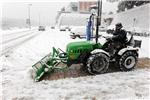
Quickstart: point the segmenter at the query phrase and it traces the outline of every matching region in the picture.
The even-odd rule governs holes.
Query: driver
[[[115,29],[113,33],[113,36],[111,37],[106,38],[108,41],[104,47],[104,48],[109,49],[105,51],[111,52],[109,53],[113,56],[116,52],[117,51],[126,46],[125,45],[125,44],[127,40],[127,32],[121,28],[123,27],[121,23],[117,23],[115,26]],[[111,42],[111,46],[110,44]]]
[[[113,33],[113,37],[110,39],[115,42],[116,40],[116,42],[125,43],[127,40],[127,32],[121,28],[123,27],[121,23],[118,23],[115,25],[115,29]]]

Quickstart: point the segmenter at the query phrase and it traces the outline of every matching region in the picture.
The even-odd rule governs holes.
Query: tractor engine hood
[[[67,52],[72,52],[70,50],[84,49],[92,49],[94,44],[96,44],[94,42],[86,41],[83,41],[79,42],[72,42],[67,45]]]
[[[101,48],[103,46],[101,44],[90,41],[83,41],[79,42],[72,42],[67,45],[67,47],[66,52],[69,58],[69,59],[73,60],[77,60],[78,59],[80,55],[87,53],[89,53],[95,49]]]
[[[67,45],[67,47],[66,51],[70,60],[77,60],[81,54],[86,53],[88,53],[92,51],[95,44],[94,42],[86,41],[83,41],[79,42],[72,42]]]

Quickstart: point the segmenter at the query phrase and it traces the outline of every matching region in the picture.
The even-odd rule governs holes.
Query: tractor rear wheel
[[[109,58],[106,54],[102,53],[96,53],[98,54],[94,54],[89,57],[87,61],[87,69],[90,74],[102,74],[106,72],[107,72],[109,65]]]
[[[118,62],[119,67],[121,71],[130,71],[135,68],[136,65],[138,60],[137,61],[138,57],[136,53],[131,51],[128,51],[124,53],[121,57]]]

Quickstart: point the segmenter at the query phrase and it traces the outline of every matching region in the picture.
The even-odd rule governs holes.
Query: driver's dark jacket
[[[121,29],[122,30],[115,30],[113,33],[112,41],[113,39],[113,41],[117,41],[123,43],[125,43],[127,40],[127,35],[126,37],[127,33],[126,31]]]

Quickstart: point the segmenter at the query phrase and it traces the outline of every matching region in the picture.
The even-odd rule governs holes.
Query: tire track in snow
[[[10,39],[7,40],[2,42],[2,44],[6,44],[7,43],[15,40],[19,38],[22,38],[29,35],[30,34],[32,33],[28,33],[23,35]]]
[[[2,42],[3,43],[0,43],[1,44],[5,44],[19,38],[21,38],[27,35],[32,34],[30,33],[35,31],[35,29],[33,29],[31,30],[22,31],[18,32],[9,34],[5,34],[1,37],[3,37]]]
[[[30,32],[29,32],[26,34],[22,36],[20,36],[17,38],[10,39],[13,41],[9,41],[2,45],[2,51],[0,55],[1,56],[5,54],[16,47],[24,43],[25,42],[29,41],[31,39],[39,35],[41,32],[37,31],[32,32],[31,30]]]

